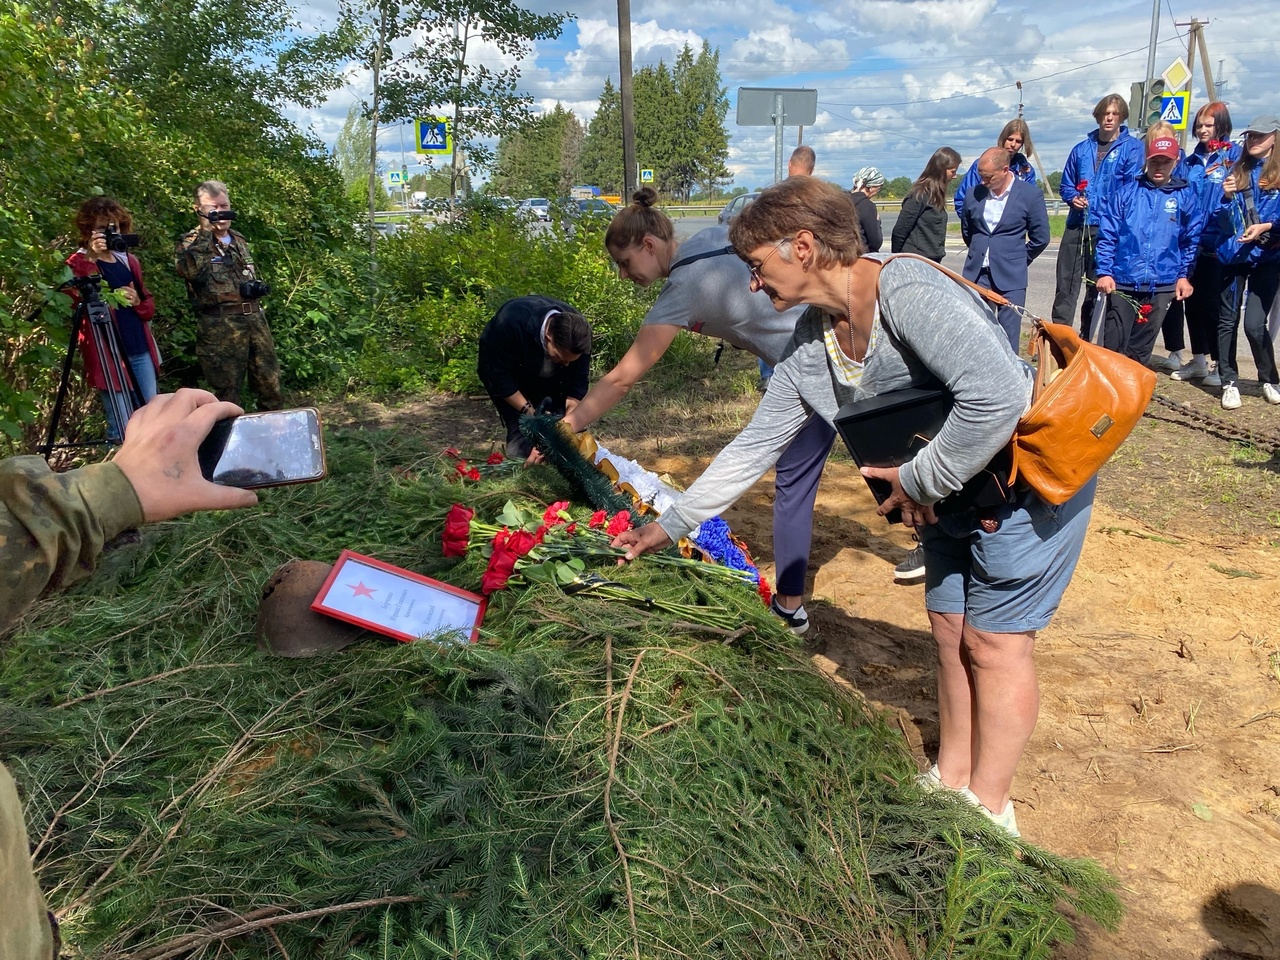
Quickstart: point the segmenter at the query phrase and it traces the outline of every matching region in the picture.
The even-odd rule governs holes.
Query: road
[[[1027,308],[1036,315],[1048,318],[1052,307],[1055,284],[1055,267],[1058,245],[1055,240],[1050,246],[1029,268],[1029,285],[1027,299]],[[706,216],[702,217],[682,217],[674,220],[676,237],[682,240],[701,230],[716,224],[715,217]],[[958,272],[963,265],[965,248],[959,238],[949,239],[944,265]],[[880,216],[886,240],[890,236],[897,212],[884,211]]]

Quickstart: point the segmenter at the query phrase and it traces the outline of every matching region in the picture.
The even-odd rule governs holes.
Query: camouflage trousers
[[[259,309],[249,314],[231,314],[223,316],[200,314],[197,328],[196,353],[206,380],[218,398],[240,404],[242,388],[247,374],[251,392],[257,396],[259,409],[270,410],[283,408],[279,366],[271,333],[263,311]]]

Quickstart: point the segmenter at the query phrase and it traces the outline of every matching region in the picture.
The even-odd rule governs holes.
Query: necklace
[[[852,268],[848,267],[846,275],[846,300],[847,318],[849,326],[849,342],[850,346],[849,355],[853,362],[862,362],[865,358],[865,349],[861,357],[857,356],[855,342],[853,334],[851,294],[851,284]]]

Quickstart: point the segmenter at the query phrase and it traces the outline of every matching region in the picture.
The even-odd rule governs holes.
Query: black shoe
[[[894,569],[895,580],[906,582],[911,582],[925,578],[924,552],[922,546],[916,545]]]
[[[809,630],[809,621],[803,604],[794,611],[788,612],[779,606],[775,598],[771,603],[770,610],[777,616],[797,635],[803,635]]]

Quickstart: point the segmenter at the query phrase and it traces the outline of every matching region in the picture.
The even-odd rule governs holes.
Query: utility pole
[[[370,145],[370,164],[368,186],[369,226],[371,263],[376,262],[376,242],[377,234],[375,228],[376,219],[377,153],[377,141],[379,122],[380,98],[380,79],[382,54],[386,44],[387,14],[385,6],[379,5],[379,24],[374,57],[372,78],[373,84]]]
[[[629,0],[617,0],[618,14],[621,116],[622,122],[623,183],[622,202],[624,206],[629,203],[637,186],[638,170],[636,154],[632,65],[632,45]]]
[[[1175,27],[1189,27],[1188,44],[1188,67],[1191,77],[1188,82],[1188,88],[1194,100],[1194,75],[1197,51],[1199,52],[1204,76],[1207,100],[1212,101],[1217,100],[1217,91],[1210,65],[1203,30],[1208,21],[1201,21],[1194,17],[1190,22],[1175,22]],[[1180,132],[1180,143],[1185,150],[1189,129],[1194,137],[1194,121],[1189,117],[1187,127]],[[1188,108],[1188,112],[1194,117],[1195,113]]]
[[[1047,176],[1047,172],[1032,142],[1029,150],[1034,167],[1039,169],[1038,185],[1043,195],[1051,201],[1056,200]],[[1022,80],[1017,80],[1016,85],[1019,96],[1017,111],[1017,119],[1023,119],[1023,87]]]
[[[1146,72],[1144,82],[1144,93],[1143,100],[1145,113],[1145,106],[1151,99],[1153,91],[1153,83],[1155,76],[1155,60],[1158,37],[1159,20],[1161,8],[1161,0],[1153,0],[1153,6]]]

